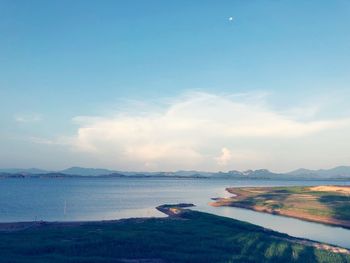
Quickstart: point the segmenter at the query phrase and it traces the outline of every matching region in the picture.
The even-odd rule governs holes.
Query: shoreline
[[[157,210],[167,215],[167,217],[150,217],[130,218],[111,220],[81,221],[38,221],[16,222],[12,222],[0,223],[0,234],[5,233],[11,234],[27,230],[35,230],[40,231],[46,228],[74,228],[88,226],[107,226],[120,225],[130,223],[143,223],[153,219],[166,221],[173,220],[187,220],[184,215],[194,213],[201,213],[219,217],[215,215],[207,213],[192,210],[187,208],[193,207],[193,204],[178,204],[176,205],[163,205],[156,207]],[[259,229],[263,233],[267,234],[272,238],[280,241],[284,241],[309,247],[340,254],[350,255],[350,249],[338,246],[302,238],[296,237],[266,228],[234,219],[231,220],[248,224]]]
[[[241,198],[245,202],[245,197],[250,195],[244,196],[241,192],[241,190],[249,189],[264,189],[264,187],[239,187],[235,188],[226,188],[226,191],[233,195],[227,198],[212,198],[213,202],[210,202],[209,205],[216,207],[226,206],[240,208],[263,213],[297,219],[309,222],[322,224],[327,226],[340,227],[346,229],[350,229],[350,222],[348,221],[328,217],[316,216],[318,215],[309,214],[298,211],[294,211],[286,210],[279,208],[276,209],[261,205],[253,204],[246,204],[241,202]],[[335,186],[338,187],[342,187],[349,188],[349,186]],[[265,189],[271,189],[274,187],[265,187]],[[272,198],[266,201],[272,201]],[[254,194],[258,192],[257,190]],[[255,197],[254,195],[250,196]],[[306,198],[306,202],[308,201]]]
[[[161,205],[155,208],[168,217],[134,217],[117,219],[97,220],[92,220],[80,221],[82,220],[74,221],[47,221],[43,220],[37,221],[26,221],[4,222],[0,222],[0,233],[8,232],[14,232],[29,229],[31,229],[48,226],[73,227],[81,226],[88,224],[107,224],[122,223],[130,221],[140,222],[155,218],[160,220],[163,219],[174,219],[178,218],[185,209],[194,206],[193,204],[183,203],[173,205]]]
[[[255,212],[264,213],[277,216],[283,216],[283,217],[296,219],[313,223],[316,223],[332,227],[338,227],[343,228],[347,230],[350,230],[350,224],[346,223],[339,223],[343,221],[341,221],[337,223],[333,221],[322,220],[318,220],[311,218],[299,216],[295,216],[294,214],[290,214],[277,211],[273,210],[256,207],[251,207],[242,205],[234,204],[227,205],[225,204],[220,204],[221,199],[217,202],[218,201],[212,202],[210,202],[209,205],[215,207],[219,207],[226,206],[238,208],[250,210]]]

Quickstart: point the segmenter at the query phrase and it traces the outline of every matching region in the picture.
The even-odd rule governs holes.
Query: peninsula
[[[65,262],[96,262],[105,263],[109,262],[128,263],[204,262],[340,262],[350,262],[350,250],[308,240],[296,238],[244,222],[188,209],[192,204],[182,204],[178,205],[164,205],[157,208],[167,214],[168,218],[136,218],[120,220],[88,222],[39,222],[0,224],[0,253],[2,262],[48,262],[52,263]]]
[[[350,186],[321,186],[303,187],[299,186],[291,187],[254,187],[226,188],[233,196],[229,198],[217,198],[210,204],[214,206],[230,206],[244,208],[262,212],[297,218],[310,221],[350,228]]]

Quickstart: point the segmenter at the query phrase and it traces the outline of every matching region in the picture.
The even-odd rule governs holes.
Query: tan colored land
[[[255,187],[233,188],[228,188],[227,191],[235,195],[229,198],[218,198],[210,205],[215,206],[230,206],[250,209],[255,211],[268,213],[291,217],[316,222],[350,228],[350,186],[315,186],[313,187]]]
[[[329,192],[335,192],[347,194],[350,194],[350,186],[313,186],[315,187],[310,187],[311,192],[312,191]]]

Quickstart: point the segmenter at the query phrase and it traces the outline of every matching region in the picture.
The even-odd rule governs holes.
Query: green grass
[[[156,259],[160,262],[247,262],[350,262],[350,257],[342,254],[336,254],[278,239],[287,235],[265,230],[257,226],[231,219],[194,211],[190,211],[182,214],[180,219],[165,218],[157,218],[141,220],[133,219],[106,224],[102,223],[91,223],[78,226],[66,226],[48,225],[37,228],[8,233],[0,233],[0,262],[48,262],[52,263],[61,262],[120,262],[124,259]]]
[[[342,226],[350,228],[350,196],[340,192],[318,191],[314,191],[308,187],[255,187],[233,188],[228,189],[230,192],[237,195],[229,200],[220,200],[216,202],[220,205],[240,207],[284,215],[293,216],[302,219],[307,217],[308,220]]]

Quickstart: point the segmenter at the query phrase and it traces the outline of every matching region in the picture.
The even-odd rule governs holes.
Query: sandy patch
[[[350,186],[316,186],[314,187],[313,187],[308,188],[312,191],[333,192],[335,192],[349,195],[350,193]]]

